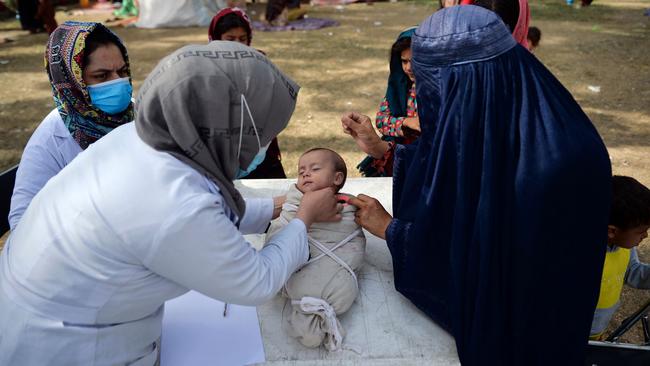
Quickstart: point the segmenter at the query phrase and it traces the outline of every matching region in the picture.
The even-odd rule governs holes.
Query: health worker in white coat
[[[292,273],[308,260],[307,229],[313,222],[340,220],[340,207],[331,188],[304,195],[297,216],[258,253],[241,235],[263,232],[274,215],[274,199],[243,199],[232,183],[263,160],[266,145],[286,126],[293,112],[299,87],[260,53],[239,43],[216,41],[207,45],[185,46],[162,60],[146,79],[138,95],[136,121],[117,128],[82,152],[35,196],[16,229],[11,234],[0,257],[0,365],[153,365],[157,361],[164,302],[193,289],[221,301],[252,306],[271,300]]]
[[[45,52],[45,67],[51,84],[56,107],[44,119],[35,130],[24,149],[17,172],[8,220],[11,230],[15,229],[31,201],[50,178],[54,176],[92,143],[101,138],[116,127],[133,121],[134,115],[130,67],[126,48],[118,36],[100,23],[68,21],[61,25],[50,35]]]

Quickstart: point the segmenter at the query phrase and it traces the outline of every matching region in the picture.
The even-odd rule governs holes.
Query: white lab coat
[[[11,206],[9,216],[9,222],[11,230],[15,228],[33,198],[50,178],[54,176],[73,160],[82,150],[67,129],[56,107],[42,121],[31,136],[23,152],[17,172],[15,185],[11,201]]]
[[[36,196],[8,240],[0,259],[0,365],[153,365],[157,355],[155,343],[160,337],[164,302],[193,289],[213,298],[236,304],[258,305],[273,297],[293,272],[307,260],[308,252],[305,225],[296,218],[259,253],[247,243],[241,233],[263,232],[271,217],[273,209],[272,199],[248,200],[246,212],[238,230],[233,216],[215,185],[194,169],[166,153],[154,150],[140,140],[132,122],[115,130],[91,146],[48,182]]]

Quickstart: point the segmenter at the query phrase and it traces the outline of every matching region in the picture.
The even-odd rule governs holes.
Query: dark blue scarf
[[[387,231],[387,242],[393,258],[396,288],[423,311],[455,337],[460,360],[465,365],[578,365],[582,363],[598,294],[605,252],[610,196],[611,167],[606,149],[595,128],[568,91],[533,55],[517,44],[504,24],[493,12],[474,6],[456,6],[436,12],[420,26],[413,37],[413,67],[417,81],[418,112],[423,133],[415,144],[396,147],[394,170],[394,219]]]

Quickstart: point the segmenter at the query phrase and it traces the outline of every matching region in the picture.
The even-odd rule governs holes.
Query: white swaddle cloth
[[[312,224],[308,234],[309,239],[310,261],[290,277],[283,290],[283,295],[288,298],[283,317],[288,325],[289,333],[307,347],[317,347],[322,344],[330,351],[340,351],[345,332],[336,316],[348,310],[358,295],[359,289],[356,274],[363,262],[366,241],[362,230],[354,221],[355,206],[347,205],[342,212],[342,220],[338,222]],[[288,193],[280,217],[271,224],[267,236],[267,241],[295,216],[303,194],[293,184]]]

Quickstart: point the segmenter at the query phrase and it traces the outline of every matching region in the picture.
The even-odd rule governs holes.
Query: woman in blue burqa
[[[457,6],[438,11],[421,24],[412,39],[413,61],[422,134],[415,144],[396,145],[393,188],[394,218],[373,198],[362,195],[349,202],[359,207],[356,221],[372,233],[386,240],[392,256],[397,290],[454,336],[462,365],[581,365],[598,294],[605,249],[610,193],[611,168],[607,151],[594,126],[568,91],[531,53],[518,44],[495,13],[476,6]],[[359,142],[356,132],[369,123],[368,117],[351,112],[342,118],[344,128]]]

